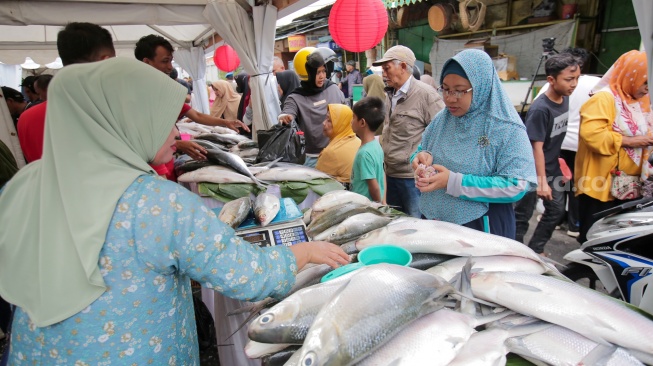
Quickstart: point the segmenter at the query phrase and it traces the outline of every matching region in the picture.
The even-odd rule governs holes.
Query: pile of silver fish
[[[277,215],[280,209],[280,200],[277,196],[264,192],[258,195],[253,201],[250,197],[243,197],[226,203],[222,208],[218,216],[219,220],[236,229],[249,215],[253,209],[254,216],[261,226],[267,226]]]
[[[331,270],[325,265],[308,267],[298,273],[295,287],[282,299],[267,299],[242,310],[255,313],[248,327],[249,342],[244,350],[250,358],[261,358],[264,365],[505,365],[509,354],[513,354],[537,365],[632,365],[653,364],[653,321],[651,316],[618,300],[570,281],[561,274],[553,263],[519,242],[449,223],[397,216],[384,211],[383,207],[351,192],[333,191],[320,198],[305,216],[309,237],[340,243],[352,255],[365,248],[378,245],[391,244],[405,248],[417,257],[431,258],[430,265],[421,264],[419,268],[382,264],[369,265],[322,284],[319,279]]]

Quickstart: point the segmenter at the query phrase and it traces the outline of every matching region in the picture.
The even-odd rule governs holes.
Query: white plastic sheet
[[[189,49],[178,49],[174,54],[175,59],[186,72],[192,77],[193,83],[193,94],[196,96],[199,103],[193,104],[193,108],[196,110],[206,114],[210,114],[207,85],[205,76],[206,72],[206,62],[203,48],[199,47],[192,47]]]
[[[272,5],[254,6],[252,12],[252,18],[239,4],[232,0],[210,1],[204,11],[204,15],[217,32],[222,36],[226,43],[233,47],[238,54],[244,69],[250,75],[251,103],[254,116],[254,120],[252,124],[253,136],[256,140],[256,130],[266,130],[278,123],[277,118],[280,113],[276,79],[272,74],[272,60],[274,53],[274,40],[277,9]]]

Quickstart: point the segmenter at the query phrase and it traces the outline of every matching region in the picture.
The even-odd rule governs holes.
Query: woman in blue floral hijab
[[[537,183],[533,155],[524,125],[502,86],[490,57],[484,52],[477,50],[465,50],[447,61],[441,74],[439,91],[443,96],[447,108],[438,113],[424,132],[421,145],[413,156],[412,163],[416,173],[416,185],[421,192],[420,207],[422,214],[428,219],[435,219],[454,223],[514,239],[515,233],[515,221],[512,203],[517,201]],[[438,173],[429,176],[430,166]]]

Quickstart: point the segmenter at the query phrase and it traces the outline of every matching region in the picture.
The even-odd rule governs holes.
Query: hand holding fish
[[[177,150],[182,152],[186,154],[195,160],[206,160],[206,156],[207,150],[195,142],[189,141],[177,140],[176,145]]]
[[[336,268],[342,265],[350,263],[350,257],[337,245],[323,241],[313,241],[296,244],[289,247],[295,256],[298,270],[301,270],[307,263],[322,264],[326,264],[334,268]]]
[[[431,166],[437,171],[437,174],[431,175],[430,176],[417,179],[416,183],[416,187],[423,193],[432,191],[440,189],[446,189],[449,177],[449,171],[445,166],[435,164]]]
[[[239,128],[242,129],[247,132],[251,132],[250,131],[249,127],[239,120],[223,120],[224,125],[223,126],[228,128],[237,132],[239,132]]]

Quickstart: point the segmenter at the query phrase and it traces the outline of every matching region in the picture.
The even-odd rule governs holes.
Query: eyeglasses
[[[441,86],[436,90],[444,97],[453,97],[457,99],[461,98],[466,94],[472,91],[473,87],[463,91],[449,90],[445,89]]]

